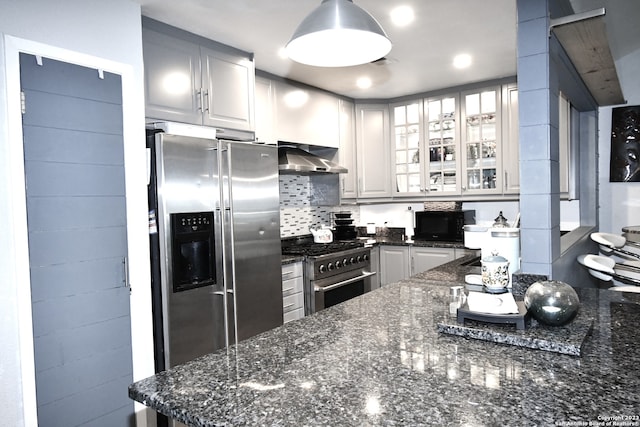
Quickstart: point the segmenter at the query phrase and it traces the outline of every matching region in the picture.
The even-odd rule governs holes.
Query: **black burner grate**
[[[341,251],[363,247],[365,243],[354,241],[340,241],[325,244],[319,243],[307,243],[291,245],[283,245],[282,250],[282,254],[287,255],[296,255],[315,256],[336,253]]]

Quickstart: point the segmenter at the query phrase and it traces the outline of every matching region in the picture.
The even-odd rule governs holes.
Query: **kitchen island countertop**
[[[578,289],[583,310],[595,317],[592,333],[585,340],[581,357],[482,341],[438,333],[436,324],[448,315],[448,286],[458,282],[465,269],[452,268],[450,264],[382,288],[247,340],[229,349],[208,355],[135,383],[128,388],[130,397],[164,414],[193,426],[244,425],[282,426],[447,425],[604,425],[608,421],[627,422],[612,425],[640,426],[640,352],[637,347],[640,340],[640,295],[595,289]]]

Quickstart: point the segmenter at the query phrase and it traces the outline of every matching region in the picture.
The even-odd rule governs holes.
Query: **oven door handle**
[[[342,281],[325,287],[315,286],[314,289],[317,292],[324,292],[340,287],[362,280],[377,274],[376,272],[364,272],[362,275]]]

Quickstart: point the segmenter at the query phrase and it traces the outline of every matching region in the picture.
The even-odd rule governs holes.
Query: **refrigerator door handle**
[[[230,261],[235,257],[233,250],[232,238],[233,234],[232,217],[231,208],[225,208],[222,213],[223,217],[223,228],[224,226],[223,237],[224,241],[223,246],[224,257],[226,261],[224,276],[224,286],[228,291],[233,289],[235,281],[234,263]]]
[[[231,209],[231,202],[232,197],[231,190],[231,182],[229,158],[229,146],[227,141],[219,141],[219,161],[220,183],[220,187],[221,207],[226,211]],[[231,223],[229,222],[230,218],[225,218],[224,226],[228,227]]]
[[[224,265],[222,237],[223,237],[222,226],[223,228],[221,211],[217,208],[214,212],[214,227],[215,237],[214,241],[216,257],[215,258],[216,283],[222,286],[224,283]]]

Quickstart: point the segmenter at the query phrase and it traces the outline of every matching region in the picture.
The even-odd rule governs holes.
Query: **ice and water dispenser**
[[[193,213],[178,213],[170,214],[171,230],[171,247],[172,253],[171,257],[173,292],[178,292],[214,284],[216,279],[215,254],[215,240],[213,212],[197,212]]]

